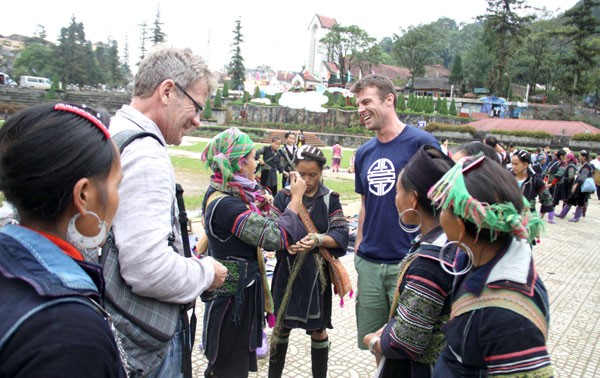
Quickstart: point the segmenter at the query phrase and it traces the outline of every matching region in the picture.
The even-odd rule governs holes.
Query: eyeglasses
[[[191,100],[196,110],[195,114],[199,116],[202,112],[204,108],[193,99],[180,85],[175,82],[174,81],[174,85],[187,97]]]

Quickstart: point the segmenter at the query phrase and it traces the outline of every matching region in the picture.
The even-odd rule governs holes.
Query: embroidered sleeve
[[[438,262],[434,260],[423,262],[424,258],[419,257],[407,271],[394,317],[388,324],[382,335],[381,343],[383,354],[391,358],[407,358],[424,363],[434,363],[445,345],[444,337],[440,330],[441,325],[448,319],[448,295],[451,285],[451,280],[448,275],[442,272],[440,267],[434,265]]]
[[[307,234],[306,230],[297,215],[289,210],[285,210],[275,221],[248,210],[237,217],[232,228],[232,235],[249,244],[258,246],[271,251],[285,249]]]
[[[232,233],[234,236],[249,244],[253,245],[260,246],[267,250],[277,250],[287,248],[289,243],[285,230],[273,221],[249,210],[238,216],[233,226]]]

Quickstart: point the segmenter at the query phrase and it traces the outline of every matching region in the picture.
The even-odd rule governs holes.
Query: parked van
[[[27,76],[20,76],[20,87],[24,88],[45,89],[43,90],[50,89],[52,83],[49,79],[41,77]]]
[[[0,73],[0,85],[5,85],[14,87],[15,85],[16,87],[16,82],[13,81],[8,74],[1,72]]]

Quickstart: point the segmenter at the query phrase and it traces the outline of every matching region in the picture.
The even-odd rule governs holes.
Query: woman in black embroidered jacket
[[[272,318],[273,310],[265,273],[262,247],[268,250],[285,249],[306,235],[306,231],[297,214],[306,185],[293,173],[291,177],[291,201],[278,217],[271,213],[269,200],[253,178],[256,165],[254,144],[248,136],[236,128],[231,128],[214,137],[204,150],[202,158],[214,172],[203,203],[206,234],[208,238],[208,253],[228,268],[228,275],[222,288],[216,290],[213,298],[204,298],[208,301],[205,307],[203,337],[208,365],[204,377],[235,378],[247,377],[249,371],[257,371],[256,349],[261,342],[265,310]]]
[[[421,234],[413,241],[409,253],[400,264],[399,284],[388,323],[378,331],[365,336],[364,342],[379,361],[382,354],[385,358],[379,364],[378,377],[411,377],[426,378],[431,376],[433,366],[445,344],[445,340],[440,328],[449,317],[450,309],[450,293],[454,277],[442,268],[443,263],[450,271],[454,257],[451,253],[440,256],[440,252],[447,239],[439,223],[438,215],[427,196],[428,189],[443,176],[454,163],[447,155],[432,146],[424,145],[406,165],[400,174],[397,183],[396,206],[398,210],[400,226],[408,232],[413,232],[420,228]]]
[[[532,213],[536,211],[535,201],[538,197],[541,204],[540,214],[548,213],[548,223],[554,223],[554,206],[552,196],[547,188],[541,176],[533,172],[530,168],[530,154],[524,150],[517,150],[511,158],[512,170],[515,175],[518,184],[524,197],[529,201]]]
[[[306,192],[301,200],[319,234],[312,234],[286,249],[281,248],[276,252],[277,262],[274,273],[272,287],[276,314],[283,317],[277,321],[282,323],[282,330],[274,341],[275,347],[271,349],[269,377],[281,377],[285,361],[289,335],[292,329],[301,328],[311,335],[311,352],[313,377],[326,377],[329,346],[327,328],[332,328],[331,320],[332,304],[332,286],[329,280],[327,263],[321,257],[318,246],[327,248],[333,256],[338,257],[345,255],[349,237],[347,221],[343,213],[338,194],[333,192],[322,183],[321,176],[326,159],[318,148],[308,145],[304,145],[297,150],[294,164],[299,175],[306,183]],[[275,206],[281,211],[285,210],[292,198],[289,191],[285,188],[275,197]],[[298,274],[288,292],[286,289],[292,272],[297,269]],[[298,254],[309,254],[300,259]],[[285,310],[281,315],[280,307]]]

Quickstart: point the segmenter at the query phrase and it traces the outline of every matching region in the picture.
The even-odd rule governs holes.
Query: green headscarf
[[[244,133],[237,128],[233,127],[226,130],[214,136],[202,152],[201,159],[215,173],[219,172],[222,177],[223,186],[234,179],[234,173],[240,170],[239,161],[241,158],[247,156],[254,148],[254,143],[247,134]]]
[[[453,213],[464,220],[468,220],[477,226],[478,232],[482,229],[487,229],[491,231],[490,235],[492,243],[497,237],[497,233],[511,233],[518,238],[524,239],[530,242],[540,235],[543,229],[543,220],[536,214],[530,212],[529,202],[523,196],[524,208],[520,214],[512,202],[506,202],[492,204],[481,202],[470,195],[465,183],[464,173],[484,161],[484,156],[477,156],[472,158],[462,159],[451,169],[429,190],[428,195],[434,205],[444,209],[452,208]],[[473,160],[472,164],[464,168],[464,162]]]

